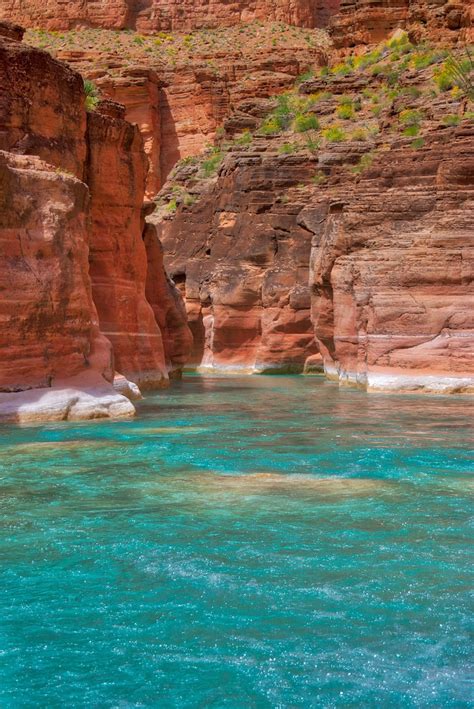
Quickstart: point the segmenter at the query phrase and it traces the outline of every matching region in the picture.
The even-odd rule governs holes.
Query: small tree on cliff
[[[474,61],[467,46],[466,48],[466,58],[462,59],[458,58],[451,54],[448,57],[444,66],[444,72],[449,78],[453,85],[458,86],[463,92],[469,100],[474,101]]]
[[[99,91],[93,82],[88,79],[84,79],[85,105],[86,111],[90,112],[95,110],[100,99]]]

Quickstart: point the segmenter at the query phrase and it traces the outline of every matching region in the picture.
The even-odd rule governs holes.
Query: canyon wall
[[[217,181],[206,183],[197,203],[181,209],[175,218],[167,218],[158,212],[149,219],[156,224],[164,248],[167,270],[182,287],[190,324],[194,337],[194,349],[191,363],[199,368],[218,371],[273,372],[302,371],[307,357],[316,353],[310,317],[310,293],[307,280],[312,234],[297,225],[296,217],[305,202],[289,203],[282,199],[289,187],[310,181],[316,165],[304,156],[266,156],[255,147],[252,153],[238,152],[229,155]]]
[[[395,29],[400,28],[408,31],[412,39],[419,41],[423,40],[468,43],[474,36],[472,27],[474,18],[474,8],[472,3],[461,0],[341,0],[339,12],[331,17],[329,24],[330,33],[336,48],[348,48],[380,42],[390,35]]]
[[[144,226],[142,211],[146,173],[146,160],[139,131],[123,119],[124,108],[104,101],[96,114],[86,114],[82,77],[44,52],[20,44],[21,29],[0,24],[0,173],[1,187],[0,230],[2,249],[0,268],[2,332],[0,342],[0,418],[14,420],[86,418],[133,415],[133,404],[111,387],[117,371],[145,384],[165,384],[169,375],[161,331],[153,312],[161,307],[155,301],[154,308],[146,301],[145,289],[149,270],[142,233]],[[137,387],[122,376],[117,378],[123,391],[138,397]],[[172,289],[163,270],[154,277]]]
[[[230,3],[224,0],[70,0],[66,3],[56,0],[21,0],[0,0],[0,18],[21,22],[24,26],[64,30],[84,26],[121,29],[128,28],[144,32],[154,32],[162,30],[183,31],[206,27],[222,27],[255,20],[276,21],[307,27],[324,26],[333,12],[337,11],[340,0],[239,0]]]
[[[473,259],[474,134],[472,105],[459,87],[439,84],[445,53],[415,46],[402,37],[401,44],[385,45],[367,55],[368,69],[351,61],[303,82],[284,100],[248,101],[249,113],[237,112],[224,122],[228,137],[247,127],[255,134],[222,144],[223,158],[214,175],[206,177],[207,163],[181,163],[161,192],[152,218],[164,244],[166,265],[182,290],[195,343],[193,363],[204,370],[260,372],[324,370],[329,378],[369,390],[453,392],[474,392],[474,284]],[[374,62],[385,69],[373,71]],[[413,72],[413,62],[423,67]]]
[[[312,313],[317,343],[322,354],[327,375],[343,384],[353,384],[371,390],[474,391],[474,128],[465,126],[435,133],[415,157],[407,147],[395,146],[368,169],[356,185],[330,189],[301,213],[300,220],[314,232],[311,261]]]
[[[153,387],[162,385],[167,379],[167,375],[161,331],[145,295],[147,268],[146,252],[142,237],[143,223],[141,214],[146,180],[146,158],[139,129],[123,119],[124,109],[118,104],[103,101],[94,112],[88,113],[87,142],[89,147],[86,179],[90,192],[90,273],[93,297],[97,307],[101,331],[112,342],[115,359],[115,367],[123,375],[140,386]]]
[[[174,68],[141,56],[139,64],[130,66],[130,62],[104,53],[97,57],[86,50],[59,50],[57,56],[95,82],[103,97],[126,105],[126,120],[139,126],[149,163],[146,191],[147,198],[153,198],[165,182],[173,167],[180,159],[199,155],[207,144],[212,143],[224,122],[231,117],[236,131],[248,127],[256,128],[258,121],[256,100],[270,97],[292,87],[297,77],[325,60],[325,51],[320,47],[274,49],[272,46],[245,54],[232,48],[220,53],[211,66],[207,58],[196,53],[192,60],[182,62]]]

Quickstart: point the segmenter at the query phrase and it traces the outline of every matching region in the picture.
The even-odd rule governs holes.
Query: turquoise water
[[[462,398],[379,396],[339,388],[318,378],[274,377],[224,379],[195,377],[144,401],[136,421],[0,428],[1,566],[0,707],[466,707],[474,705],[473,684],[469,682],[471,615],[472,418],[474,402]]]

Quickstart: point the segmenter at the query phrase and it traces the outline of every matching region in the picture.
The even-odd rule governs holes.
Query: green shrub
[[[84,79],[85,107],[87,112],[91,112],[94,111],[98,104],[100,99],[99,91],[93,82],[88,79]]]
[[[400,71],[394,68],[389,64],[378,64],[373,67],[371,72],[373,76],[379,76],[383,77],[389,86],[395,86],[400,78]]]
[[[332,73],[339,76],[344,76],[348,75],[352,72],[352,68],[349,64],[345,63],[339,63],[332,68]]]
[[[418,87],[414,86],[407,86],[409,87],[404,87],[401,91],[402,94],[411,97],[415,99],[420,97],[422,94],[422,92]]]
[[[389,86],[396,86],[400,78],[400,72],[396,70],[392,70],[390,71],[389,71],[385,74],[386,80]]]
[[[453,54],[449,55],[440,74],[437,77],[438,86],[442,91],[447,90],[440,87],[439,80],[443,76],[442,85],[446,85],[450,80],[451,84],[448,88],[456,86],[461,89],[468,99],[474,101],[474,62],[468,49],[466,48],[466,59],[458,59]]]
[[[418,53],[414,54],[411,60],[411,63],[414,69],[418,70],[422,70],[428,67],[437,61],[440,56],[432,52],[425,52],[423,53]]]
[[[322,101],[329,100],[333,98],[333,94],[328,91],[324,91],[317,94],[311,95],[310,98],[313,102],[317,102]]]
[[[409,42],[408,35],[405,31],[397,31],[398,36],[391,39],[386,42],[386,46],[391,49],[396,49],[407,44]]]
[[[373,67],[371,72],[373,76],[377,76],[385,74],[384,73],[384,66],[379,64],[377,64],[377,65]]]
[[[349,95],[341,95],[339,99],[339,104],[342,105],[348,105],[352,106],[353,102],[352,97]]]
[[[264,121],[259,131],[264,135],[271,135],[278,134],[282,129],[280,122],[276,116],[270,116]]]
[[[312,182],[317,185],[323,184],[327,179],[327,175],[323,172],[320,170],[318,170],[312,179]]]
[[[323,137],[329,142],[342,142],[346,140],[346,135],[343,129],[337,126],[332,126],[334,127],[329,127],[322,131]]]
[[[250,130],[246,129],[240,135],[235,138],[235,144],[242,146],[246,146],[250,145],[253,141],[253,136]]]
[[[183,197],[183,202],[184,206],[188,207],[193,205],[196,201],[197,200],[197,196],[196,195],[192,195],[188,193],[185,193]]]
[[[444,117],[442,121],[444,125],[449,126],[457,126],[461,122],[461,118],[459,115],[453,114],[449,114]]]
[[[365,141],[369,138],[368,137],[367,131],[363,128],[358,128],[352,132],[350,138],[351,136],[351,140],[361,141]]]
[[[201,167],[201,171],[204,177],[210,177],[214,175],[217,171],[221,163],[223,158],[223,154],[218,148],[214,148],[211,153],[210,157],[203,161]]]
[[[174,199],[170,200],[166,206],[166,210],[170,213],[175,213],[177,209],[177,200],[173,198]]]
[[[344,120],[350,120],[354,118],[354,106],[351,104],[339,105],[336,112],[338,117]]]
[[[423,115],[420,111],[413,109],[402,110],[399,115],[399,119],[404,125],[409,126],[419,125],[423,119]]]
[[[437,86],[440,92],[444,92],[449,90],[449,89],[453,88],[454,84],[453,80],[450,74],[445,70],[447,69],[443,69],[436,73],[434,79]]]
[[[417,150],[423,147],[423,146],[425,142],[423,138],[421,136],[413,141],[412,140],[411,147],[416,150]]]
[[[277,115],[282,123],[285,123],[285,127],[288,127],[291,117],[295,101],[298,105],[299,102],[305,103],[307,99],[285,93],[278,96],[277,99],[277,106],[274,113]]]
[[[403,130],[403,135],[407,136],[408,137],[412,137],[417,136],[420,131],[420,126],[415,124],[416,125],[410,125]]]
[[[387,47],[392,50],[397,51],[402,54],[406,54],[411,52],[414,48],[410,41],[407,32],[402,32],[399,37],[394,38],[387,43]]]
[[[298,148],[298,144],[294,142],[290,143],[289,142],[281,145],[278,152],[281,154],[292,154],[296,152]]]
[[[374,156],[372,153],[365,153],[360,159],[358,164],[351,169],[353,173],[357,174],[361,174],[365,170],[369,168],[373,162]]]
[[[295,83],[298,85],[313,78],[314,78],[314,72],[313,70],[309,70],[298,76]]]
[[[319,138],[318,138],[316,134],[307,134],[306,137],[306,146],[309,151],[313,153],[317,152],[319,150],[321,142]]]
[[[375,50],[355,58],[354,61],[354,68],[363,70],[379,61],[382,56],[382,51],[379,49],[375,49]]]
[[[317,118],[314,114],[298,114],[295,118],[293,126],[295,132],[302,133],[306,132],[309,130],[319,130],[319,122]]]

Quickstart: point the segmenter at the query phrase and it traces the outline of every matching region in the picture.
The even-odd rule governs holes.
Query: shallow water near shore
[[[194,376],[140,402],[138,418],[130,422],[100,422],[0,428],[1,564],[0,707],[30,707],[470,707],[474,700],[468,669],[472,659],[472,589],[473,399],[462,397],[373,395],[338,387],[319,378],[283,377],[201,378]]]

